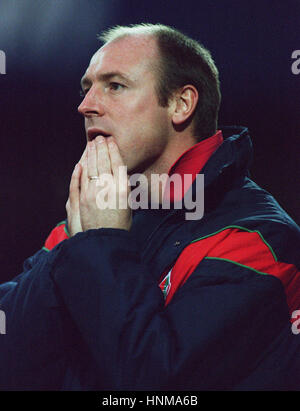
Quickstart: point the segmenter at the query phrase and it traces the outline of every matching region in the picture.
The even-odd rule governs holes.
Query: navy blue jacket
[[[24,262],[24,272],[11,281],[0,286],[0,309],[6,313],[6,335],[0,335],[0,389],[131,390],[213,390],[300,389],[300,335],[292,331],[291,314],[300,307],[300,228],[282,209],[270,194],[256,185],[249,177],[248,168],[252,153],[251,141],[246,128],[223,129],[225,140],[202,169],[205,176],[205,212],[202,219],[185,221],[185,210],[136,210],[131,231],[112,229],[89,230],[60,242],[50,250],[42,249]]]

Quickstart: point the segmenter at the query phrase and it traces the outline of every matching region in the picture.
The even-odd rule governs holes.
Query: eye
[[[119,83],[115,82],[110,82],[109,84],[109,88],[114,91],[118,91],[122,89],[123,88],[125,88],[125,86]]]

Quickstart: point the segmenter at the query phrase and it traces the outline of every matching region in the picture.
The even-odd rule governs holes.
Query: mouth
[[[112,136],[109,133],[101,129],[91,128],[87,130],[87,133],[88,141],[91,141],[95,139],[96,137],[100,135],[106,138]]]

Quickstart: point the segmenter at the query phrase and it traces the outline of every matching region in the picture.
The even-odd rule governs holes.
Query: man
[[[300,229],[269,194],[249,179],[248,167],[251,156],[251,142],[247,129],[240,127],[217,129],[217,118],[220,100],[218,72],[208,51],[196,42],[173,29],[159,24],[114,28],[103,35],[104,45],[95,53],[82,79],[83,100],[78,109],[85,119],[87,146],[72,175],[67,205],[67,219],[52,231],[43,248],[24,263],[24,273],[0,288],[0,308],[6,313],[7,333],[0,340],[1,358],[0,382],[2,389],[188,390],[297,389],[300,385],[300,342],[295,324],[290,323],[300,305]],[[186,219],[186,207],[175,207],[176,201],[191,196],[200,202],[198,183],[199,174],[204,174],[204,215],[197,219]],[[143,176],[140,181],[140,197],[149,194],[146,207],[133,210],[128,199],[131,180],[138,173]],[[150,184],[151,176],[165,174],[192,177],[189,183],[167,188],[158,182]],[[101,176],[110,177],[107,194],[119,198],[114,208],[100,207]],[[163,208],[165,197],[170,201],[170,209]]]

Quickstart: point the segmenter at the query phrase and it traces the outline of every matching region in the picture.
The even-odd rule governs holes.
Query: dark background
[[[249,127],[254,146],[254,160],[251,169],[252,178],[276,197],[278,201],[299,224],[300,220],[299,188],[300,184],[299,148],[300,114],[300,76],[292,73],[292,51],[300,49],[300,1],[296,0],[225,0],[213,1],[171,0],[165,1],[119,0],[0,0],[0,49],[6,53],[7,65],[5,75],[0,75],[1,197],[0,282],[11,278],[21,272],[23,260],[38,250],[53,227],[64,218],[70,175],[85,146],[83,122],[76,109],[79,102],[79,81],[87,66],[91,55],[100,47],[95,35],[112,25],[148,22],[172,25],[199,40],[211,51],[220,72],[222,91],[222,106],[220,114],[220,125],[241,124]]]

